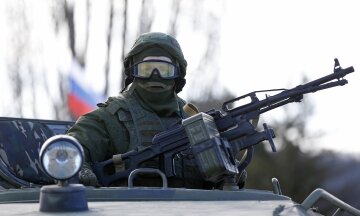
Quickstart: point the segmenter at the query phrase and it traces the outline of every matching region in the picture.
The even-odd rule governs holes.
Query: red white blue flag
[[[91,85],[86,82],[84,69],[75,61],[73,61],[70,71],[69,76],[69,92],[67,96],[68,106],[70,112],[74,119],[76,119],[82,115],[87,113],[95,109],[96,109],[96,104],[104,101],[105,97],[94,91],[91,87]]]

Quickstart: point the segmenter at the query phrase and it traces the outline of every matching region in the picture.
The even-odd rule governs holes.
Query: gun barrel
[[[325,83],[329,82],[335,79],[341,79],[347,75],[348,74],[354,72],[354,68],[352,66],[344,69],[340,68],[334,70],[334,73],[328,75],[320,78],[316,80],[309,82],[301,86],[318,86]]]
[[[337,86],[341,86],[347,84],[347,80],[343,79],[347,74],[354,72],[353,66],[343,69],[339,66],[334,68],[334,73],[325,76],[315,80],[309,82],[281,92],[272,96],[267,96],[265,99],[251,102],[242,106],[229,110],[228,113],[233,119],[238,116],[242,116],[246,119],[252,119],[254,115],[257,116],[263,113],[283,105],[293,102],[300,102],[302,98],[303,94],[311,93],[314,92]],[[248,115],[250,116],[243,116]]]

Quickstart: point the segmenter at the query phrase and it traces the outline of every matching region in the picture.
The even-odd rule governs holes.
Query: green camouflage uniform
[[[114,155],[136,149],[140,150],[152,144],[152,139],[154,135],[168,128],[182,119],[189,116],[181,109],[186,103],[178,97],[179,112],[170,117],[160,117],[155,113],[144,107],[139,103],[140,98],[137,96],[135,91],[129,90],[116,97],[110,97],[107,102],[98,104],[99,108],[79,118],[75,125],[68,131],[68,135],[74,136],[84,147],[86,162],[89,164],[96,161],[102,161],[110,158]],[[192,159],[187,158],[183,159],[176,156],[175,164],[177,177],[169,180],[169,185],[173,187],[202,188],[207,188],[209,183],[203,182]],[[137,183],[148,186],[156,186],[160,183],[157,178],[149,178],[141,180]],[[156,160],[148,162],[143,166],[150,167],[159,168]],[[183,164],[186,164],[186,170],[181,169]],[[124,185],[124,182],[119,182],[118,185]]]

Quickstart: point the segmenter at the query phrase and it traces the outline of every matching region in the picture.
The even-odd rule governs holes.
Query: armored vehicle
[[[279,182],[274,178],[268,182],[273,185],[273,191],[268,191],[251,189],[223,190],[219,189],[213,190],[207,190],[176,188],[168,188],[166,178],[161,171],[156,171],[162,176],[163,182],[162,187],[134,187],[132,183],[133,177],[144,170],[136,169],[131,173],[128,179],[128,187],[88,187],[65,181],[76,174],[81,164],[82,156],[81,147],[70,137],[63,135],[73,122],[43,120],[33,119],[11,118],[1,117],[0,122],[0,170],[1,182],[0,201],[1,215],[102,215],[216,215],[220,214],[225,215],[320,215],[313,206],[319,199],[323,199],[338,207],[338,213],[347,212],[354,215],[360,215],[360,211],[343,202],[332,195],[321,189],[317,189],[313,192],[301,203],[296,203],[289,197],[282,194]],[[58,168],[65,163],[69,163],[65,169]]]

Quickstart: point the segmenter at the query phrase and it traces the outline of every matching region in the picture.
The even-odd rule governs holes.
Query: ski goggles
[[[176,65],[170,62],[161,60],[148,60],[140,62],[139,62],[135,64],[131,67],[131,72],[134,77],[141,78],[150,78],[154,72],[156,70],[161,78],[166,79],[173,79],[179,76],[179,67]]]

